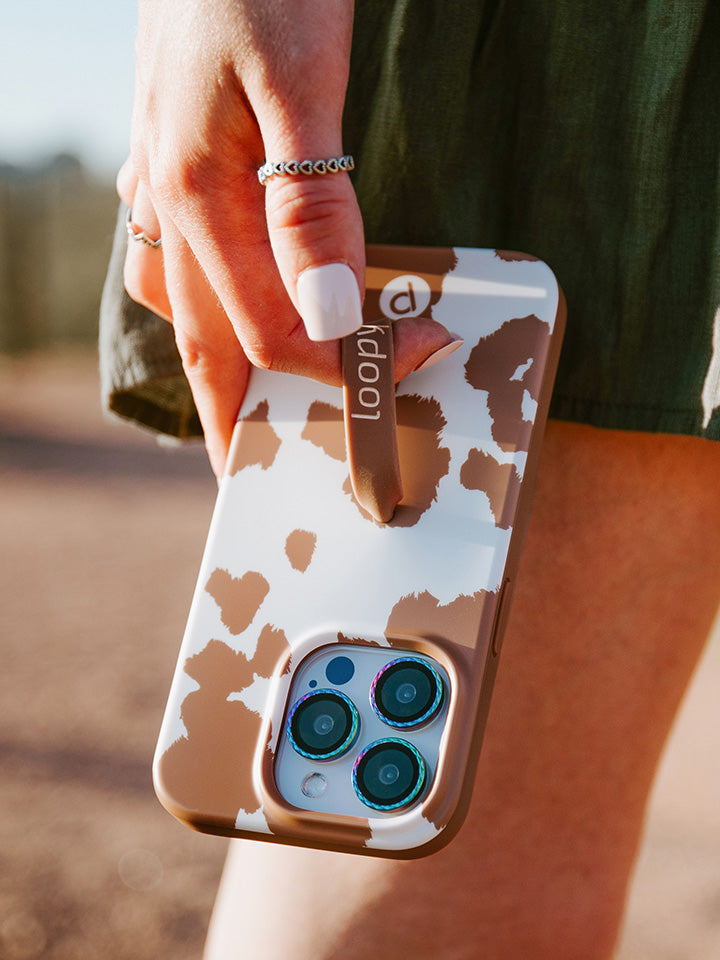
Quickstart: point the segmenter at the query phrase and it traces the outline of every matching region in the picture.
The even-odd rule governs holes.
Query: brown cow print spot
[[[382,269],[395,271],[400,275],[407,274],[421,277],[431,287],[431,299],[423,315],[432,319],[434,306],[438,303],[442,295],[442,282],[445,276],[457,267],[458,259],[454,249],[448,248],[387,247],[373,265]],[[369,283],[366,289],[363,311],[364,322],[372,325],[384,316],[380,308],[381,287]],[[372,265],[368,271],[368,275],[372,276]]]
[[[394,640],[393,637],[412,636],[448,642],[453,646],[459,645],[472,651],[477,647],[481,627],[489,621],[491,626],[494,613],[496,594],[481,589],[472,595],[461,595],[446,605],[441,605],[438,599],[427,591],[420,594],[402,597],[391,610],[385,631],[385,635],[393,646],[402,646],[402,640]]]
[[[348,645],[359,646],[372,646],[376,647],[380,646],[380,642],[371,639],[356,637],[351,638],[338,631],[337,638],[339,643]]]
[[[314,533],[299,529],[296,529],[287,537],[285,547],[286,554],[292,567],[301,572],[306,571],[312,559],[316,544],[317,538]]]
[[[484,492],[488,497],[495,520],[496,526],[502,529],[508,529],[512,522],[521,484],[521,478],[513,464],[501,464],[488,454],[471,448],[467,459],[461,468],[460,477],[461,484],[468,490],[476,490]]]
[[[344,461],[346,457],[345,439],[342,409],[321,401],[314,401],[308,410],[307,421],[301,435],[303,439],[307,440],[319,447],[330,457],[339,461]]]
[[[271,677],[276,671],[281,659],[289,653],[289,648],[284,631],[269,624],[265,624],[259,635],[255,653],[251,662],[253,673],[260,677]],[[291,667],[289,658],[281,673],[287,673]]]
[[[436,499],[439,481],[449,472],[450,451],[440,445],[440,434],[446,423],[439,403],[433,398],[427,398],[416,395],[397,396],[398,449],[403,490],[403,496],[392,519],[387,525],[393,527],[407,527],[415,525],[423,514]],[[343,487],[343,492],[352,497],[352,487],[348,477]],[[357,504],[353,496],[353,501],[363,517],[374,522],[373,518]]]
[[[188,735],[179,739],[164,753],[159,762],[160,781],[165,792],[187,810],[206,814],[219,826],[229,830],[234,827],[238,809],[253,813],[261,804],[253,784],[252,757],[262,726],[262,718],[239,700],[229,697],[247,688],[253,681],[255,674],[269,676],[280,658],[290,652],[282,631],[269,629],[270,644],[258,647],[258,655],[250,661],[241,653],[237,653],[221,641],[213,640],[198,654],[187,659],[184,670],[200,687],[187,695],[180,711]]]
[[[267,400],[262,400],[250,414],[240,420],[240,436],[234,448],[234,455],[228,471],[230,475],[234,475],[242,469],[253,464],[258,464],[266,471],[273,463],[281,443],[280,439],[268,421],[269,405]]]
[[[534,400],[538,400],[542,373],[542,363],[530,361],[543,355],[550,337],[550,327],[534,315],[508,320],[497,330],[480,341],[471,352],[465,368],[467,382],[475,389],[487,391],[489,411],[492,419],[492,436],[504,451],[528,450],[532,422],[524,420],[522,412],[523,397],[526,390]]]
[[[240,578],[233,578],[229,572],[218,567],[208,579],[205,589],[213,598],[220,609],[222,622],[234,635],[238,635],[246,629],[253,620],[269,589],[268,583],[262,575],[256,572],[249,571]]]
[[[532,255],[514,251],[495,250],[495,256],[499,259],[507,262],[528,261],[537,262],[538,258]]]

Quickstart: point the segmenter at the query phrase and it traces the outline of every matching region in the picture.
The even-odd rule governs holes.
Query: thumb
[[[319,341],[344,337],[358,330],[363,324],[360,290],[364,290],[365,256],[362,221],[355,194],[347,173],[310,176],[274,176],[267,180],[266,211],[271,245],[284,284],[303,322],[309,339]],[[462,341],[437,321],[426,318],[396,320],[394,327],[396,380],[400,380],[410,373],[442,360],[460,346]]]
[[[365,254],[362,221],[355,194],[347,172],[341,171],[322,174],[275,174],[266,181],[266,215],[270,241],[279,272],[290,297],[302,319],[308,336],[313,341],[332,340],[351,334],[362,326],[362,291],[364,287]],[[300,161],[319,158],[289,157]]]

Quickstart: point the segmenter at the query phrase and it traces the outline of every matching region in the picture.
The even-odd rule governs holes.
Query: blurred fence
[[[76,157],[59,155],[44,164],[25,167],[0,166],[0,352],[13,353],[69,343],[92,343],[97,337],[97,319],[104,274],[110,251],[118,201],[112,183],[97,181],[87,174]]]

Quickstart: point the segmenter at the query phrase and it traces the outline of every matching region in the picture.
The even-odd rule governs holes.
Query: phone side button
[[[496,614],[493,629],[491,648],[494,658],[499,655],[503,640],[509,612],[512,593],[510,586],[511,582],[509,578],[506,578],[501,585]]]

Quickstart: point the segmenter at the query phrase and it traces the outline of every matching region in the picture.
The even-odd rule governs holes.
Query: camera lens
[[[438,672],[427,661],[414,657],[403,657],[390,662],[377,674],[371,688],[370,697],[373,709],[380,719],[392,726],[400,728],[417,726],[432,719],[440,707],[443,696],[443,682]]]
[[[397,810],[408,806],[418,798],[426,780],[426,765],[419,751],[407,741],[391,738],[374,742],[362,752],[355,762],[352,777],[355,793],[364,804],[376,810],[385,811]]]
[[[300,755],[316,760],[329,760],[339,756],[349,749],[357,737],[359,730],[359,713],[350,699],[339,691],[322,689],[307,694],[295,703],[290,713],[287,724],[287,735],[292,746]]]

